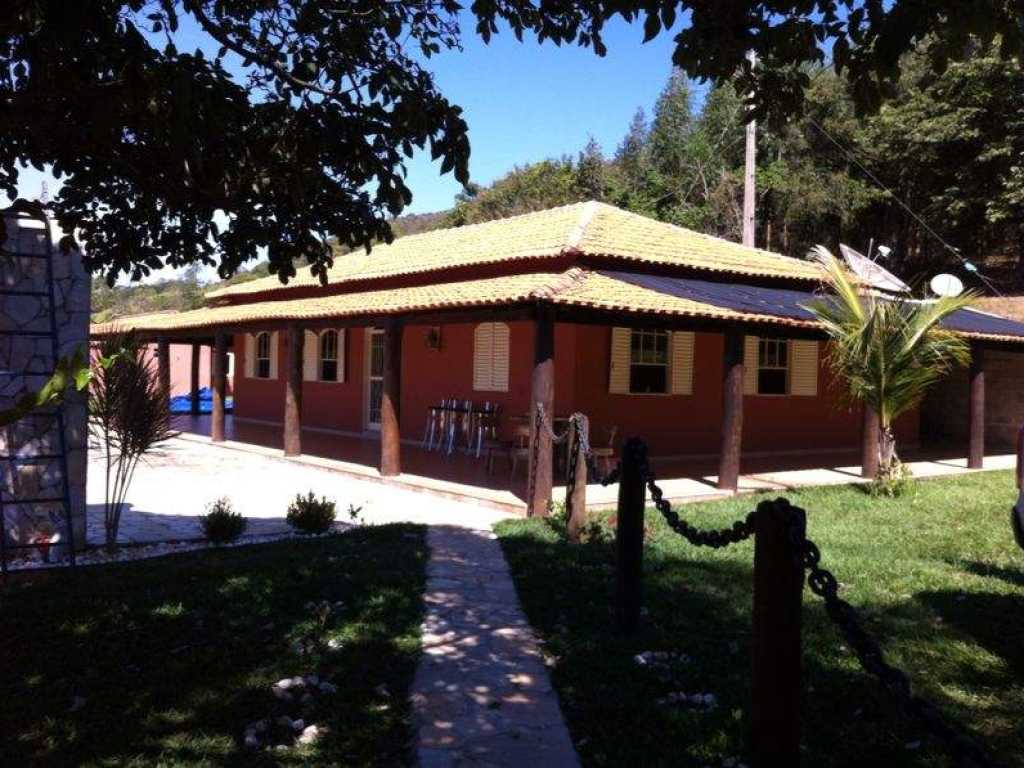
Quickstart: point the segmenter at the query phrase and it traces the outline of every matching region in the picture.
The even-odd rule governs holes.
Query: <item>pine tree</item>
[[[672,73],[666,86],[657,100],[649,138],[650,155],[653,168],[665,176],[681,178],[686,166],[687,143],[694,128],[694,117],[692,107],[692,94],[686,74],[676,68]]]
[[[577,185],[586,199],[591,200],[602,200],[605,196],[605,162],[600,144],[591,136],[583,150],[581,151],[577,165]]]
[[[634,114],[626,135],[618,147],[615,157],[615,162],[625,179],[632,182],[640,180],[644,175],[643,170],[646,164],[646,158],[649,129],[644,109],[640,107]]]

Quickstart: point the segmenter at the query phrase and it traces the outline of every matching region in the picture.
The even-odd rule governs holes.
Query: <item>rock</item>
[[[343,647],[343,641],[339,638],[330,638],[327,643],[328,648],[333,650],[337,650]]]
[[[282,715],[275,719],[276,724],[284,728],[293,729],[293,721],[288,715]]]
[[[260,746],[260,740],[254,731],[246,731],[244,738],[244,744],[246,748],[255,749]]]
[[[390,697],[390,692],[385,684],[380,684],[374,688],[376,694],[383,697]]]
[[[274,696],[279,699],[285,701],[289,701],[293,698],[291,693],[285,689],[279,688],[275,685],[272,689]]]
[[[263,719],[252,724],[251,729],[256,733],[262,733],[266,731],[269,726],[269,720]]]
[[[292,685],[292,678],[284,678],[274,683],[275,687],[285,690],[289,689]]]
[[[337,686],[327,681],[323,681],[318,685],[320,692],[331,694],[337,692]]]
[[[293,730],[298,731],[302,731],[305,729],[306,725],[304,720],[300,718],[292,721],[291,726]]]
[[[327,730],[325,726],[319,726],[314,724],[304,728],[298,740],[300,743],[305,745],[314,743],[321,737],[326,734]]]
[[[72,702],[70,706],[68,711],[73,713],[80,710],[84,707],[86,703],[86,699],[79,695],[77,695],[72,698]]]
[[[312,694],[307,692],[300,700],[302,705],[307,706],[311,706],[315,700]]]
[[[305,684],[315,687],[319,685],[320,680],[317,674],[311,674],[304,677]]]

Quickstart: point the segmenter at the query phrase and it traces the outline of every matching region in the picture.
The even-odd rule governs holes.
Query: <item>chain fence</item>
[[[786,522],[786,529],[796,566],[806,572],[808,585],[812,593],[823,601],[827,615],[854,652],[862,668],[877,679],[900,711],[912,718],[941,743],[958,765],[991,768],[1000,768],[977,743],[949,724],[934,705],[913,693],[909,677],[904,671],[888,663],[878,642],[868,634],[859,615],[852,605],[839,596],[839,583],[833,573],[821,565],[821,553],[815,542],[806,536],[806,512],[781,498],[772,503],[782,508]],[[640,473],[654,506],[672,530],[693,545],[718,549],[750,539],[755,533],[758,510],[753,510],[730,526],[715,530],[701,530],[682,518],[666,497],[651,468],[644,448],[639,457]],[[618,482],[622,476],[622,461],[617,462],[615,468],[606,474],[600,472],[589,442],[589,421],[583,413],[574,413],[570,418],[570,428],[560,436],[555,432],[543,408],[538,406],[536,427],[546,429],[553,441],[562,442],[575,428],[576,444],[569,453],[569,494],[575,481],[577,460],[581,454],[587,464],[589,477],[605,486]]]

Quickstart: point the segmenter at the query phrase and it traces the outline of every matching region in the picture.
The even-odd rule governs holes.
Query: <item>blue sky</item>
[[[541,44],[528,39],[521,43],[505,31],[486,45],[474,34],[472,22],[464,22],[464,51],[445,52],[427,62],[444,94],[453,102],[463,107],[470,130],[472,181],[486,185],[516,165],[578,152],[592,135],[609,155],[621,140],[637,107],[650,111],[671,70],[672,35],[664,33],[650,43],[642,44],[642,24],[628,25],[616,19],[604,31],[609,54],[601,59],[589,49]],[[461,187],[450,174],[443,177],[425,152],[410,162],[407,177],[415,198],[406,212],[419,213],[448,208]],[[180,50],[200,47],[212,53],[217,47],[186,23],[175,39]],[[37,199],[44,175],[29,168],[19,179],[19,195]],[[51,195],[56,192],[60,184],[49,181]]]

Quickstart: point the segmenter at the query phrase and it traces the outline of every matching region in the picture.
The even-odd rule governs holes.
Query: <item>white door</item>
[[[366,347],[366,369],[365,400],[366,404],[365,423],[368,430],[380,430],[384,364],[384,330],[371,328],[367,330]]]

